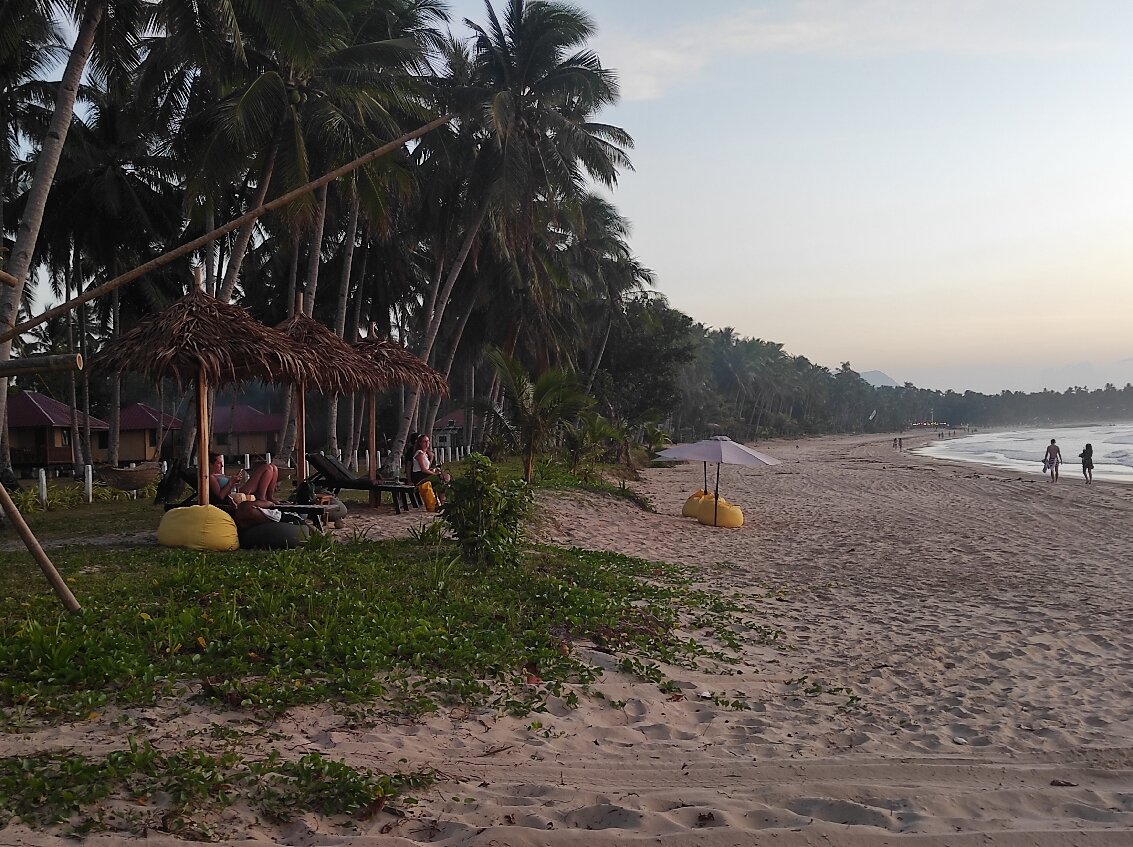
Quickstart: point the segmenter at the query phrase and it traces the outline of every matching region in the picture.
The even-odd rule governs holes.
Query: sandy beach
[[[730,675],[666,666],[681,692],[670,694],[614,668],[612,656],[576,645],[606,672],[577,710],[552,697],[548,713],[519,718],[454,710],[423,722],[361,725],[325,707],[296,709],[273,727],[285,756],[314,751],[379,770],[434,768],[445,776],[400,818],[386,814],[347,823],[308,816],[280,829],[233,811],[218,830],[230,844],[347,845],[601,845],[628,842],[683,845],[1128,845],[1133,836],[1133,488],[1099,482],[1087,487],[1069,463],[1061,482],[941,462],[893,450],[887,437],[841,437],[759,444],[784,464],[764,469],[724,468],[720,491],[746,511],[740,530],[710,529],[678,516],[685,497],[703,481],[699,463],[647,470],[635,487],[654,501],[656,513],[644,512],[624,500],[585,495],[540,495],[541,532],[546,541],[695,566],[701,585],[749,606],[737,633],[746,639],[741,662]],[[117,738],[108,720],[0,739],[0,755],[61,746],[92,750]],[[143,714],[156,739],[182,739],[229,716],[195,710],[179,718],[174,703]],[[420,515],[353,517],[342,537],[407,534]],[[0,832],[0,844],[38,846],[75,843],[16,825]],[[125,836],[97,835],[90,844],[136,843]],[[186,840],[154,834],[144,843],[185,845]]]

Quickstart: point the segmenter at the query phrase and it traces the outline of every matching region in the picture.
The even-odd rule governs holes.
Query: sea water
[[[976,433],[938,441],[916,450],[920,454],[943,459],[967,462],[1036,475],[1043,475],[1042,460],[1051,439],[1056,439],[1064,461],[1059,475],[1081,474],[1081,462],[1079,455],[1088,442],[1093,446],[1094,475],[1095,479],[1133,483],[1133,422],[1107,425],[1089,425]]]

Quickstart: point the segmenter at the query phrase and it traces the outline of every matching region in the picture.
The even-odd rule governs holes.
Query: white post
[[[131,490],[131,499],[137,499],[138,495],[138,490]],[[136,463],[130,462],[128,466],[131,469],[136,468]]]
[[[250,469],[250,454],[246,453],[244,455],[244,466],[245,470]]]
[[[88,504],[93,502],[93,470],[92,465],[88,464],[84,466],[84,490],[86,501]]]
[[[161,472],[163,476],[168,473],[168,465],[166,461],[162,460],[160,464]]]
[[[39,492],[39,500],[42,507],[46,509],[48,504],[47,493],[47,480],[46,469],[40,468],[38,470]]]
[[[266,462],[269,464],[273,463],[272,462],[272,455],[269,451],[266,455]]]
[[[355,450],[352,455],[353,467],[357,469],[359,466],[359,453]]]
[[[371,468],[371,459],[369,450],[368,448],[364,450],[365,461],[366,463],[366,469],[367,475]]]

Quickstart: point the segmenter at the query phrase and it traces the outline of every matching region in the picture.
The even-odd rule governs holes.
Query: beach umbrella
[[[365,357],[327,327],[303,313],[300,307],[294,315],[274,327],[291,340],[293,347],[308,359],[320,363],[315,373],[295,382],[296,396],[296,439],[299,455],[296,465],[296,481],[305,479],[305,390],[311,386],[326,394],[339,394],[362,390],[374,390],[387,387],[389,374],[369,358]]]
[[[686,461],[702,461],[704,465],[704,490],[707,491],[707,464],[711,462],[717,465],[715,490],[714,494],[718,509],[720,469],[721,464],[728,464],[751,467],[777,465],[781,462],[769,455],[735,442],[725,436],[713,436],[699,442],[671,447],[659,452],[658,458]]]
[[[447,396],[450,391],[446,378],[420,358],[396,342],[372,334],[351,345],[356,352],[368,360],[386,376],[385,384],[370,389],[368,399],[368,447],[370,458],[368,473],[371,480],[377,480],[376,445],[376,408],[378,391],[397,385],[407,385],[431,394]]]
[[[220,301],[200,290],[198,269],[198,286],[184,297],[139,323],[106,345],[91,363],[94,368],[105,371],[144,373],[156,381],[171,377],[179,386],[194,385],[198,393],[198,503],[208,504],[208,463],[209,427],[207,401],[208,388],[254,380],[269,382],[299,382],[315,378],[320,364],[297,352],[288,336],[259,322],[246,309]]]

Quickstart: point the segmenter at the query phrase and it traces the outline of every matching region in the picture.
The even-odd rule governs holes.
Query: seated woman
[[[252,467],[247,482],[240,485],[240,490],[245,493],[254,495],[257,500],[275,502],[275,493],[279,475],[279,471],[277,466],[266,461],[262,454],[252,457]]]
[[[270,497],[274,490],[275,481],[278,477],[278,469],[266,463],[255,468],[243,491],[237,491],[245,476],[243,469],[237,469],[230,475],[224,474],[224,458],[222,454],[210,453],[209,498],[211,503],[231,513],[238,527],[243,527],[271,521],[279,521],[279,512],[272,508],[274,504]]]
[[[422,434],[417,437],[416,447],[410,468],[410,480],[412,484],[416,485],[426,481],[430,482],[437,496],[438,502],[444,503],[444,485],[451,480],[451,475],[434,465],[431,447],[431,439],[426,435]]]

